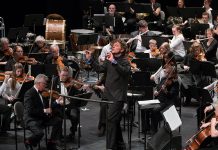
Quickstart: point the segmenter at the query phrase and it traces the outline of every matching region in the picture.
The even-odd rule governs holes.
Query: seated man
[[[44,100],[41,94],[41,92],[45,90],[47,83],[48,77],[43,74],[38,74],[40,75],[37,75],[34,82],[34,86],[25,93],[24,100],[24,121],[26,128],[30,129],[32,135],[25,140],[25,145],[28,150],[33,150],[32,146],[36,146],[40,141],[42,138],[44,134],[43,128],[49,125],[53,126],[52,127],[51,136],[49,141],[48,142],[48,149],[55,150],[57,149],[56,144],[60,138],[60,137],[62,130],[62,119],[54,115],[50,115],[52,114],[52,110],[47,101]]]

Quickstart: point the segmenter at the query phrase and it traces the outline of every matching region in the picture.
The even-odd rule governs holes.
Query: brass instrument
[[[136,18],[140,20],[141,20],[150,15],[149,13],[136,13]]]
[[[174,17],[170,16],[168,19],[168,24],[179,25],[181,25],[183,22],[183,18],[181,17]]]

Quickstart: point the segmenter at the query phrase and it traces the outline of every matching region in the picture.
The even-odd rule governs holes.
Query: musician
[[[153,135],[157,132],[158,122],[162,120],[161,113],[162,110],[171,105],[176,104],[178,98],[179,90],[179,86],[177,72],[176,67],[171,65],[167,65],[165,71],[166,76],[163,78],[162,78],[160,82],[157,86],[157,88],[154,92],[154,97],[160,101],[160,106],[155,107],[151,112],[151,134]]]
[[[172,28],[173,38],[170,42],[170,50],[174,53],[175,57],[175,60],[181,62],[186,53],[185,54],[185,49],[183,44],[184,38],[183,34],[182,34],[180,26],[176,25],[175,24]]]
[[[207,60],[215,63],[217,62],[216,54],[217,50],[218,44],[217,40],[213,38],[213,29],[207,29],[206,31],[206,35],[208,39],[205,41],[203,41],[203,45],[205,48],[205,55]]]
[[[213,31],[214,35],[213,34],[214,40],[215,38],[218,42],[218,23],[217,25],[214,29]],[[218,18],[218,17],[217,16],[217,18]],[[218,19],[217,20],[218,22]]]
[[[82,91],[78,89],[74,86],[73,82],[71,83],[69,68],[66,66],[62,68],[59,73],[59,77],[54,78],[53,85],[52,89],[60,93],[65,95],[72,96],[83,93],[82,92]],[[67,104],[65,112],[67,116],[70,120],[71,122],[70,133],[68,137],[73,140],[74,140],[75,136],[75,132],[77,131],[77,127],[79,119],[79,101],[74,100],[74,101],[69,104],[69,100],[67,100],[66,104]],[[56,101],[62,105],[63,105],[63,98],[61,95]]]
[[[164,55],[170,51],[170,46],[168,42],[164,42],[164,44],[163,42],[159,48],[160,54],[160,58],[163,58]]]
[[[8,60],[5,67],[5,71],[12,71],[13,70],[13,66],[14,66],[16,62],[19,62],[19,58],[20,58],[24,56],[23,53],[23,48],[22,47],[17,45],[17,46],[14,47],[14,50],[13,57]]]
[[[210,136],[213,138],[209,141],[211,142],[209,147],[199,149],[202,150],[214,150],[218,149],[218,138],[217,140],[218,134],[217,123],[218,123],[217,119],[218,115],[218,107],[217,102],[214,106],[215,117],[214,115],[211,120],[209,121],[211,122],[204,123],[202,124],[201,129],[208,128],[206,127],[210,126],[210,131],[209,129]]]
[[[172,64],[170,65],[176,66],[176,62],[174,57],[175,57],[173,53],[169,51],[170,52],[168,52],[164,55],[163,56],[163,60],[162,65],[155,73],[151,75],[150,80],[152,80],[157,84],[159,84],[162,78],[164,78],[166,76],[165,71],[165,66],[168,64]]]
[[[141,36],[142,34],[146,36],[154,36],[155,34],[151,31],[149,31],[147,22],[144,20],[140,20],[138,23],[138,31],[135,31],[130,34],[135,38],[132,42],[131,47],[130,46],[131,51],[136,52],[143,52],[147,49],[143,46],[142,45],[142,41]]]
[[[13,69],[14,64],[18,62],[19,62],[23,64],[24,64],[24,66],[27,64],[31,64],[31,65],[39,63],[34,59],[36,58],[29,58],[26,56],[24,56],[23,52],[23,48],[20,46],[16,45],[14,48],[13,58],[12,56],[7,62],[5,67],[5,71],[12,71]]]
[[[205,8],[205,12],[209,13],[208,14],[208,23],[213,24],[212,10],[213,10],[210,5],[211,5],[212,0],[204,0],[203,8]]]
[[[2,96],[3,98],[7,100],[8,103],[13,104],[17,97],[18,97],[22,83],[19,83],[17,80],[17,78],[24,78],[24,69],[22,64],[20,63],[16,63],[14,66],[12,75],[9,79],[7,83],[7,85],[3,91]]]
[[[158,58],[160,54],[160,52],[158,48],[157,47],[157,41],[153,39],[152,39],[150,40],[149,41],[149,50],[145,50],[144,53],[145,53],[149,52],[150,58]]]
[[[60,55],[60,50],[58,45],[54,44],[50,46],[50,48],[51,54],[47,55],[45,60],[45,64],[57,64],[57,66],[59,70],[65,66],[68,66],[68,62],[66,58],[65,57]]]
[[[108,135],[107,140],[108,146],[107,148],[115,150],[122,149],[124,149],[124,145],[123,141],[122,132],[120,126],[121,116],[121,112],[124,105],[124,101],[126,101],[126,96],[130,71],[130,65],[126,57],[125,56],[126,46],[121,40],[117,39],[113,41],[112,47],[112,51],[108,53],[107,57],[103,64],[99,66],[98,62],[94,61],[91,57],[91,53],[89,52],[86,53],[86,57],[88,61],[95,70],[99,72],[103,72],[107,73],[105,84],[105,88],[104,92],[105,96],[109,101],[113,101],[114,103],[108,106],[108,126],[107,131]]]
[[[2,121],[2,125],[0,127],[0,136],[5,136],[3,137],[7,136],[7,130],[9,129],[10,125],[10,118],[12,110],[9,106],[2,104],[0,104],[0,114],[3,115]],[[6,88],[8,80],[10,77],[9,75],[5,75],[5,77],[4,81],[0,87],[0,95],[2,95],[4,89]]]
[[[182,70],[180,74],[180,77],[182,81],[182,84],[181,89],[184,94],[186,98],[185,103],[184,101],[184,106],[188,106],[190,104],[191,100],[191,92],[190,86],[196,85],[200,85],[199,84],[200,77],[198,75],[194,75],[194,77],[189,70],[190,69],[190,65],[191,61],[195,60],[200,61],[206,61],[206,58],[204,57],[203,48],[201,44],[197,42],[194,42],[191,46],[189,50],[189,53],[185,56],[181,66]]]
[[[185,1],[183,0],[178,0],[177,3],[177,8],[185,8]]]
[[[47,126],[52,126],[51,136],[48,142],[47,148],[52,150],[56,150],[57,148],[57,143],[60,138],[62,127],[62,119],[56,116],[52,115],[51,116],[52,110],[52,109],[48,107],[48,101],[45,101],[40,93],[45,90],[47,83],[48,77],[43,74],[38,74],[40,75],[37,75],[34,82],[34,86],[25,93],[24,100],[24,121],[26,128],[30,129],[32,135],[25,140],[25,144],[26,148],[32,150],[32,147],[34,147],[39,143],[42,138],[44,134],[44,132],[43,128]]]
[[[213,29],[214,25],[213,26],[212,22],[209,22],[209,13],[207,12],[203,12],[202,15],[202,22],[199,23],[205,24],[209,24],[209,28]]]
[[[105,16],[111,16],[115,17],[115,25],[114,27],[110,26],[106,26],[106,31],[110,32],[110,33],[109,35],[113,33],[114,34],[120,34],[124,33],[124,24],[122,20],[122,18],[116,11],[116,6],[114,4],[110,4],[112,5],[109,5],[108,9],[108,13],[105,14]]]
[[[36,37],[34,45],[32,50],[31,53],[38,53],[43,52],[44,53],[45,52],[49,52],[49,48],[46,44],[45,38],[42,36],[40,35]]]
[[[204,113],[205,113],[209,111],[213,111],[211,110],[215,109],[215,107],[218,101],[218,80],[215,81],[209,85],[203,88],[209,91],[213,91],[213,96],[212,100],[213,98],[213,103],[210,105],[206,107],[205,106]]]
[[[3,61],[8,61],[13,55],[13,50],[10,46],[9,48],[9,42],[8,38],[4,37],[3,36],[0,40],[1,47],[0,52],[0,61],[5,62]]]

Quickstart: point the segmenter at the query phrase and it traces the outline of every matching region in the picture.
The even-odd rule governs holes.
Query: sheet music
[[[157,99],[152,99],[154,100],[150,100],[138,101],[138,103],[141,107],[141,109],[147,109],[145,108],[149,109],[147,108],[152,108],[160,104],[160,101]]]
[[[178,114],[178,113],[174,105],[170,107],[167,109],[167,110],[163,112],[163,115],[167,123],[168,123],[171,130],[172,131],[173,131],[180,127],[182,124],[180,117]]]

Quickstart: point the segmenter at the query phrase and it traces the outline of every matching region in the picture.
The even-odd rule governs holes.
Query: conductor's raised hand
[[[112,53],[110,52],[108,52],[106,58],[108,60],[111,62],[115,61],[114,60],[114,57]]]

